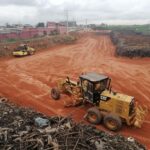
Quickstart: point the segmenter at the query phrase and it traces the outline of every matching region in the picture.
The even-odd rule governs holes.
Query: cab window
[[[82,86],[85,93],[88,89],[88,81],[87,80],[83,80],[82,82]]]
[[[97,91],[102,91],[106,89],[107,84],[107,80],[102,80],[104,81],[101,81],[95,84],[94,90]]]

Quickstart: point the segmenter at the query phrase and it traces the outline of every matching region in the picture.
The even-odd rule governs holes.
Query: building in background
[[[47,22],[47,28],[52,29],[50,30],[55,31],[59,34],[66,34],[67,30],[65,25],[60,23],[52,22]]]
[[[68,27],[77,27],[77,25],[76,21],[68,21]],[[67,26],[67,21],[63,21],[59,23],[63,25],[66,26]]]
[[[1,27],[0,30],[0,41],[8,39],[25,39],[38,37],[45,36],[60,34],[66,34],[67,30],[65,25],[59,23],[53,22],[47,22],[47,25],[43,27],[34,27],[28,24],[24,25],[20,25],[16,24],[12,25],[7,24],[5,27]]]

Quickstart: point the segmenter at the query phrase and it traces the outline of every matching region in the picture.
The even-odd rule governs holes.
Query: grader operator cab
[[[94,73],[86,73],[88,74],[81,75],[80,77],[80,81],[79,85],[80,84],[82,88],[83,98],[90,102],[91,103],[97,104],[101,101],[99,100],[106,98],[102,96],[101,97],[101,93],[106,89],[110,89],[110,81],[111,81],[107,76]]]
[[[87,121],[93,124],[98,124],[102,122],[104,123],[105,127],[106,127],[110,130],[111,130],[115,131],[120,129],[121,128],[123,123],[125,123],[130,126],[131,125],[133,125],[137,127],[141,127],[142,124],[146,113],[147,113],[147,109],[145,107],[145,109],[140,106],[135,105],[135,102],[134,97],[112,91],[111,88],[111,79],[107,76],[95,73],[88,73],[80,75],[78,82],[70,81],[69,77],[64,81],[59,82],[57,87],[51,89],[51,94],[52,98],[56,100],[60,98],[60,93],[64,93],[69,95],[72,99],[72,103],[69,103],[69,104],[65,102],[65,106],[74,106],[79,105],[87,101],[93,104],[95,106],[89,109],[88,108],[86,115],[84,116]]]

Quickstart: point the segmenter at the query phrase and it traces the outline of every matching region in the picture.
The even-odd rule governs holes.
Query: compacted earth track
[[[71,99],[66,96],[62,95],[61,100],[57,101],[52,100],[50,96],[50,88],[56,85],[57,81],[62,78],[66,78],[66,76],[70,76],[71,78],[76,80],[81,73],[86,72],[90,72],[94,71],[108,75],[112,78],[112,90],[120,92],[134,96],[135,98],[140,104],[145,105],[150,109],[150,58],[137,58],[131,59],[119,57],[114,56],[115,47],[112,43],[110,37],[107,35],[101,35],[87,34],[74,44],[65,46],[59,46],[51,48],[41,52],[36,53],[35,55],[26,57],[18,58],[0,58],[0,94],[5,96],[9,98],[16,103],[21,105],[30,107],[49,115],[53,114],[58,115],[67,115],[72,114],[72,117],[77,121],[81,121],[88,107],[89,106],[82,106],[71,108],[64,108],[63,104],[63,100]],[[119,133],[120,133],[126,136],[133,136],[144,144],[150,149],[150,115],[148,115],[145,120],[143,125],[141,129],[136,128],[132,127],[127,127],[125,124]],[[105,130],[105,129],[101,124],[98,128]]]

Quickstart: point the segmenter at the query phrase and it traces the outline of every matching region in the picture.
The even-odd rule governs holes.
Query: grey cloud
[[[0,13],[3,13],[6,18],[9,18],[9,14],[11,19],[16,18],[17,20],[16,12],[14,15],[13,13],[13,18],[10,16],[12,16],[11,9],[9,10],[10,5],[12,6],[13,4],[13,11],[15,10],[20,16],[22,22],[26,22],[26,18],[28,18],[28,22],[35,23],[39,21],[43,21],[45,22],[49,20],[57,20],[55,21],[64,20],[65,18],[65,12],[64,10],[68,9],[69,11],[69,19],[75,18],[78,21],[83,21],[86,19],[90,20],[101,21],[106,20],[104,21],[115,20],[113,21],[120,20],[132,20],[130,21],[139,20],[146,20],[150,19],[150,11],[149,7],[150,5],[150,1],[148,0],[95,0],[54,0],[56,1],[50,0],[0,0],[0,7],[6,7],[7,5],[7,10],[8,12],[6,13],[1,10],[0,9]],[[25,12],[29,9],[30,7],[30,11]],[[4,19],[1,19],[1,23],[2,21]],[[33,12],[31,11],[34,10]],[[21,15],[20,13],[21,10]],[[21,17],[22,14],[22,19]]]
[[[36,3],[36,0],[0,0],[0,6],[4,6],[13,5],[26,6],[31,6],[36,5],[37,1]]]

